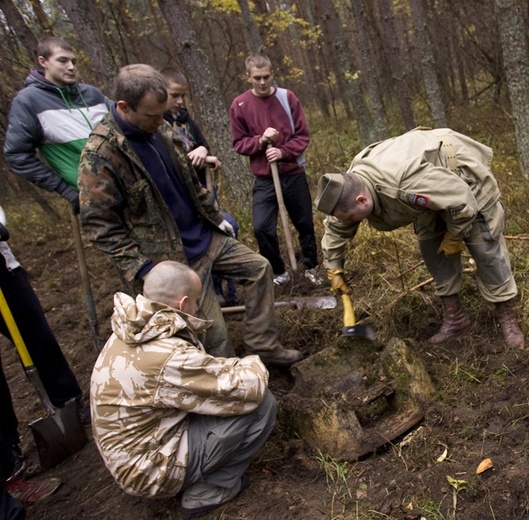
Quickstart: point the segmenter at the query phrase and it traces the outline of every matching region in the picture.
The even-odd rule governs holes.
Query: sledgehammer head
[[[344,336],[361,337],[373,341],[375,338],[374,330],[368,325],[360,325],[356,323],[355,315],[350,295],[345,293],[341,295],[344,308],[344,326],[342,330]]]
[[[363,325],[355,325],[353,326],[344,326],[342,330],[344,336],[352,336],[364,338],[374,342],[375,338],[375,333],[371,326]]]

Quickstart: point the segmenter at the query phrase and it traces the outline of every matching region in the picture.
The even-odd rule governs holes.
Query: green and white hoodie
[[[14,97],[9,116],[9,124],[6,134],[4,151],[7,162],[14,172],[23,176],[40,187],[50,191],[56,191],[64,182],[71,188],[77,189],[78,166],[81,151],[91,131],[109,110],[111,102],[96,87],[81,83],[59,87],[48,81],[41,70],[31,70],[25,81],[25,87]]]

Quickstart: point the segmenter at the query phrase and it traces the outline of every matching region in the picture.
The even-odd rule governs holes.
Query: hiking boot
[[[286,349],[281,346],[273,350],[248,352],[247,354],[258,355],[263,363],[266,365],[270,365],[288,367],[304,358],[303,355],[300,351],[292,349]]]
[[[39,481],[30,481],[20,478],[16,478],[5,483],[5,488],[12,497],[23,504],[32,504],[49,496],[57,490],[61,484],[61,481],[57,478],[50,478]]]
[[[315,268],[305,270],[304,275],[312,284],[318,286],[322,284],[323,280],[320,276],[318,272],[319,268],[319,266],[313,267]]]
[[[25,459],[18,444],[12,443],[9,448],[9,455],[11,459],[13,465],[13,469],[11,475],[7,480],[9,481],[18,477],[22,474],[26,467]]]
[[[515,347],[524,348],[524,336],[518,325],[517,318],[513,306],[512,301],[507,301],[505,302],[495,303],[496,311],[496,316],[500,326],[506,344],[510,347]]]
[[[470,321],[466,316],[461,306],[458,295],[454,295],[441,297],[444,314],[444,320],[439,331],[435,335],[428,339],[428,343],[436,345],[441,344],[457,336],[471,325]]]
[[[203,482],[199,482],[192,485],[183,492],[181,502],[181,512],[187,518],[191,518],[215,509],[224,505],[238,496],[249,486],[249,478],[244,474],[233,488],[225,488]]]
[[[275,285],[280,286],[284,285],[290,281],[290,276],[287,270],[283,274],[275,275],[274,274],[273,282]]]

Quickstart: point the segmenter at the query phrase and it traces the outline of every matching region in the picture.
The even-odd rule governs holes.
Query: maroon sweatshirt
[[[301,104],[292,91],[287,91],[288,100],[295,129],[293,134],[290,119],[276,95],[277,88],[267,97],[257,97],[249,90],[235,98],[230,107],[230,118],[233,148],[238,154],[250,156],[250,171],[256,176],[271,176],[271,170],[265,154],[266,146],[259,143],[259,139],[268,127],[272,127],[279,131],[280,135],[273,145],[281,150],[283,157],[278,164],[279,175],[290,175],[304,172],[304,166],[300,165],[297,161],[309,144],[310,138],[304,113]]]

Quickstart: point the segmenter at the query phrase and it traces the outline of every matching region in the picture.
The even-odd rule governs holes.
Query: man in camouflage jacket
[[[356,234],[360,222],[365,219],[376,229],[386,232],[412,223],[418,237],[421,254],[434,279],[436,292],[441,297],[445,318],[440,331],[428,340],[433,344],[440,344],[458,335],[471,324],[460,305],[458,296],[462,283],[461,253],[466,245],[476,263],[478,288],[485,300],[495,303],[498,318],[505,341],[510,346],[523,346],[524,337],[518,325],[511,302],[518,292],[510,266],[509,255],[503,235],[504,215],[497,183],[491,171],[492,149],[450,129],[417,129],[397,137],[368,146],[356,156],[346,174],[326,174],[320,180],[318,197],[316,202],[318,209],[330,216],[324,220],[325,232],[322,242],[325,264],[333,288],[338,291],[348,291],[344,278],[344,253],[346,245]]]
[[[247,484],[243,474],[268,437],[275,423],[276,400],[268,389],[268,373],[258,356],[248,356],[242,359],[213,357],[207,354],[195,336],[212,323],[194,317],[201,290],[201,283],[197,274],[184,264],[172,261],[165,261],[156,265],[146,276],[143,295],[138,295],[135,299],[123,293],[116,293],[112,325],[113,333],[96,361],[91,380],[91,404],[94,439],[107,467],[121,488],[128,493],[142,497],[172,497],[182,490],[182,508],[186,514],[203,512],[226,503],[242,491]]]
[[[203,316],[213,321],[213,326],[206,332],[208,352],[213,355],[234,355],[229,343],[225,322],[213,288],[212,274],[234,279],[243,285],[246,310],[243,335],[247,352],[260,355],[265,363],[288,366],[302,358],[301,352],[283,347],[278,343],[271,269],[265,259],[231,237],[232,227],[222,216],[213,195],[201,185],[179,137],[164,122],[167,94],[165,80],[160,73],[148,65],[136,64],[121,68],[116,81],[116,101],[110,112],[92,133],[82,153],[79,172],[81,219],[86,234],[97,247],[109,255],[118,268],[129,291],[139,290],[143,277],[158,261],[171,259],[188,263],[200,276],[203,286],[199,307]]]

